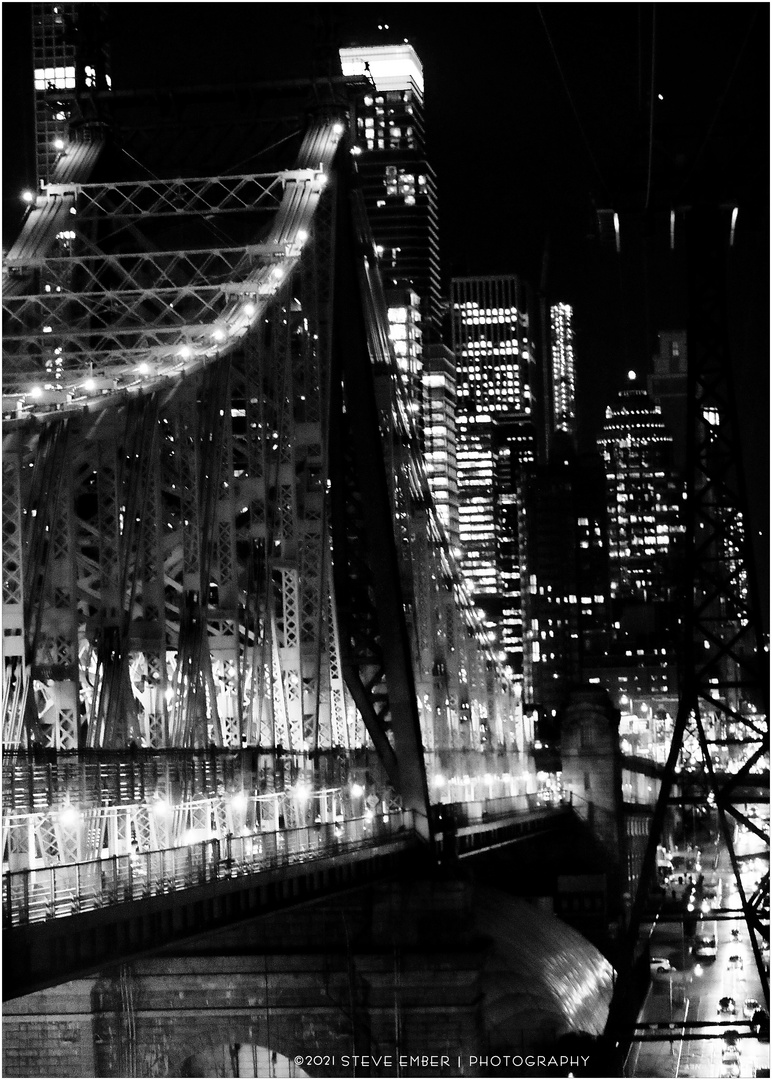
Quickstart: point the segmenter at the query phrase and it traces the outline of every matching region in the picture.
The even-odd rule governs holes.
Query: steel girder
[[[454,772],[503,771],[501,758],[519,749],[514,695],[486,641],[467,636],[468,615],[458,601],[459,576],[429,490],[415,426],[389,343],[384,298],[375,252],[358,195],[353,191],[353,228],[348,240],[351,252],[345,261],[342,254],[336,279],[336,309],[348,316],[336,320],[334,384],[342,396],[333,413],[342,415],[339,429],[332,434],[334,568],[341,612],[347,682],[394,783],[414,810],[422,812],[428,798],[426,774],[414,767],[425,749],[434,780],[442,767]],[[349,297],[359,294],[357,306]]]
[[[159,199],[159,215],[143,214],[125,228],[104,213],[120,185],[102,185],[78,220],[69,254],[62,254],[59,217],[46,232],[55,253],[29,262],[7,306],[9,319],[50,321],[16,340],[17,371],[44,369],[59,385],[81,382],[86,359],[95,380],[123,379],[123,390],[78,399],[56,409],[25,395],[21,414],[8,421],[4,487],[6,655],[5,739],[15,746],[123,751],[135,743],[151,748],[262,747],[303,754],[338,749],[356,754],[372,739],[391,771],[393,792],[427,813],[424,747],[434,767],[473,774],[518,773],[523,744],[518,705],[481,630],[432,503],[411,413],[401,396],[375,262],[360,265],[361,280],[343,292],[334,272],[341,241],[336,200],[322,196],[337,141],[337,116],[324,116],[305,139],[297,169],[277,175],[278,208],[257,223],[247,210],[236,245],[213,233],[208,249],[194,227],[189,248],[153,250],[154,222],[174,220],[159,185],[138,185],[146,212]],[[336,329],[351,319],[350,305],[360,305],[366,333],[356,340],[361,386],[376,383],[374,439],[360,433],[347,449],[349,474],[332,467],[328,446],[348,424],[332,359]],[[385,477],[378,529],[393,530],[395,562],[373,560],[370,491],[353,463],[366,443],[372,475]],[[36,809],[35,836],[61,861],[97,850],[81,831],[75,847],[54,837]],[[383,655],[383,620],[402,621],[400,671]],[[94,297],[121,299],[112,329],[92,317]],[[337,497],[351,525],[347,555],[334,524]],[[176,301],[206,294],[192,322],[181,321]],[[394,738],[394,714],[408,718],[412,742]],[[136,823],[110,826],[123,839],[149,831]],[[165,343],[138,378],[152,336]],[[175,181],[169,184],[202,210],[203,199]],[[347,382],[347,411],[353,413],[358,392]],[[221,290],[216,320],[209,289]],[[360,595],[352,585],[358,571],[366,582]],[[56,370],[40,361],[50,347]],[[279,774],[265,782],[281,790]]]
[[[6,274],[18,287],[6,294],[4,304],[4,410],[17,398],[19,409],[36,410],[36,402],[60,409],[110,390],[146,388],[154,377],[175,376],[217,356],[248,331],[299,259],[326,177],[324,172],[340,133],[331,122],[324,140],[316,132],[304,140],[297,169],[272,174],[113,184],[47,185],[25,224],[24,242],[14,246],[6,263]],[[168,236],[183,221],[189,233],[183,249],[164,250],[160,241]],[[227,219],[231,233],[246,233],[247,243],[237,243],[222,230]],[[19,290],[18,278],[27,278],[29,287]]]
[[[748,826],[769,848],[769,830],[748,818],[741,808],[746,801],[769,800],[769,710],[768,641],[759,613],[740,444],[740,431],[733,390],[726,298],[729,228],[728,213],[718,209],[687,210],[688,339],[687,492],[680,700],[672,740],[629,921],[622,969],[629,968],[649,901],[649,891],[655,879],[656,852],[668,807],[685,801],[671,797],[676,780],[701,788],[691,802],[715,806],[722,838],[727,847],[763,990],[769,1002],[769,980],[761,955],[761,942],[769,940],[769,884],[768,873],[751,896],[743,885],[730,817]],[[623,977],[610,1016],[609,1031],[617,1024],[627,984]]]

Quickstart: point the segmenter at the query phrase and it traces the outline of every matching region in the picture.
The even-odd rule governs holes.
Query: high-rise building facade
[[[573,310],[569,304],[560,303],[550,306],[550,334],[552,377],[552,429],[573,437],[576,433],[575,390],[575,368]]]
[[[524,283],[514,275],[498,276],[454,278],[451,284],[451,313],[452,341],[457,367],[457,448],[460,534],[463,569],[478,602],[492,622],[499,643],[516,672],[521,667],[522,647],[520,503],[520,484],[522,474],[540,455],[537,422],[536,357],[532,300]]]
[[[660,410],[642,389],[629,389],[620,392],[606,411],[606,419],[599,445],[605,464],[607,492],[609,551],[612,597],[653,601],[670,599],[673,588],[673,561],[677,539],[683,528],[680,511],[681,497],[674,471],[673,439],[666,429]]]
[[[380,263],[380,270],[387,301],[394,352],[424,452],[428,480],[438,515],[452,547],[458,547],[459,533],[456,458],[456,375],[454,358],[440,339],[441,305],[437,201],[435,175],[426,158],[423,107],[424,82],[421,62],[411,45],[401,44],[342,48],[340,54],[343,75],[368,79],[370,85],[355,96],[353,121],[355,154],[364,202]]]
[[[422,392],[423,350],[420,304],[417,294],[410,288],[395,289],[385,291],[390,336],[401,380],[408,402],[415,412],[419,413]]]
[[[339,55],[344,76],[366,76],[372,85],[355,100],[354,134],[360,183],[370,224],[381,260],[381,268],[385,289],[410,287],[419,297],[425,341],[438,340],[440,315],[440,274],[437,200],[435,175],[426,158],[424,126],[424,85],[422,64],[411,44],[341,48]]]
[[[496,421],[493,426],[494,483],[493,489],[495,553],[498,576],[498,597],[485,604],[495,621],[500,646],[514,672],[520,675],[524,670],[524,650],[527,631],[524,619],[523,602],[529,564],[527,539],[532,523],[526,497],[528,483],[536,466],[538,447],[537,429],[531,419],[525,418]]]
[[[670,330],[658,333],[658,349],[653,358],[653,372],[648,378],[648,392],[660,408],[667,428],[674,439],[675,466],[680,470],[685,469],[686,455],[687,406],[687,336],[684,330]]]
[[[103,3],[37,3],[32,5],[32,33],[35,118],[36,178],[39,183],[76,179],[77,164],[75,148],[86,146],[101,135],[98,99],[95,92],[109,90],[111,86],[109,47],[104,25],[107,15],[107,5]]]
[[[425,346],[423,361],[423,444],[427,475],[439,517],[445,527],[450,543],[455,550],[460,546],[457,458],[456,394],[456,362],[452,350],[443,344],[436,343]]]
[[[523,670],[524,700],[535,709],[540,719],[555,716],[572,684],[579,679],[586,665],[598,654],[604,655],[608,645],[608,564],[606,560],[603,495],[603,477],[599,459],[579,457],[572,453],[553,454],[550,464],[536,467],[525,480],[522,501],[527,519],[520,531],[526,548],[523,564],[528,569],[523,581]]]

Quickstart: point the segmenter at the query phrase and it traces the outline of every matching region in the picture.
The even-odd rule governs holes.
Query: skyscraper
[[[687,336],[685,331],[661,331],[658,335],[658,351],[653,357],[653,372],[648,378],[648,392],[660,407],[666,426],[674,438],[675,466],[680,470],[685,469],[686,451],[687,409]]]
[[[372,87],[357,97],[353,119],[361,187],[372,231],[381,259],[381,268],[385,289],[410,287],[419,296],[425,341],[439,339],[440,287],[438,220],[435,174],[426,159],[424,125],[424,86],[422,65],[412,45],[404,44],[341,48],[340,56],[343,75],[368,77]]]
[[[439,516],[445,527],[450,544],[456,549],[460,545],[457,454],[456,391],[456,364],[453,352],[445,344],[436,343],[425,346],[423,365],[423,437],[424,455],[429,482]]]
[[[457,278],[451,282],[452,341],[457,365],[457,447],[460,533],[463,568],[477,600],[489,616],[509,661],[518,670],[522,646],[520,511],[520,474],[538,458],[540,450],[537,430],[536,353],[532,327],[532,305],[527,287],[515,275]]]
[[[84,178],[76,172],[80,161],[75,153],[75,146],[86,147],[93,141],[98,141],[101,134],[98,127],[99,105],[95,94],[86,95],[85,90],[99,91],[111,88],[109,48],[102,27],[106,17],[106,5],[101,3],[86,4],[68,3],[57,4],[33,3],[33,49],[35,112],[36,167],[38,181],[45,183]]]
[[[574,437],[576,425],[575,404],[575,365],[573,319],[573,308],[564,302],[550,306],[550,327],[552,374],[552,430],[562,432]]]
[[[672,563],[677,536],[684,531],[680,516],[680,499],[674,472],[673,439],[665,427],[660,410],[642,389],[622,390],[606,411],[606,420],[599,444],[604,460],[606,473],[610,564],[612,597],[652,601],[669,599],[673,586]]]
[[[440,340],[441,305],[437,202],[434,172],[426,159],[423,111],[424,80],[421,62],[411,45],[402,44],[342,48],[340,54],[343,75],[368,79],[371,87],[355,95],[353,121],[356,158],[364,202],[380,262],[380,269],[388,305],[393,347],[423,446],[428,479],[438,513],[452,547],[459,543],[456,461],[456,372],[452,355]]]

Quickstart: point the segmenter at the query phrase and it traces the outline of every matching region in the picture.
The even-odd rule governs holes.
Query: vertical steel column
[[[21,486],[22,457],[21,450],[21,434],[18,430],[4,439],[2,469],[3,478],[2,495],[2,564],[3,568],[2,597],[3,626],[2,631],[3,675],[3,744],[7,747],[19,747],[24,738],[23,722],[24,704],[29,688],[30,673],[26,655],[24,592],[23,582],[24,564]]]
[[[396,791],[401,794],[405,807],[415,811],[417,828],[429,839],[429,800],[411,654],[400,581],[400,564],[394,537],[393,509],[390,503],[369,347],[375,329],[367,324],[365,314],[372,306],[372,298],[364,294],[366,252],[354,226],[349,164],[339,150],[337,178],[339,187],[333,339],[333,379],[344,386],[346,417],[353,443],[354,453],[352,462],[360,492],[364,494],[361,509],[372,575],[372,593],[388,694],[391,745],[371,706],[362,714]],[[344,484],[342,444],[332,443],[331,462],[333,486]],[[343,591],[347,584],[336,546],[335,557],[336,586]],[[340,544],[345,526],[339,510],[333,519],[336,542]],[[362,699],[362,686],[347,680],[356,700]],[[331,430],[331,439],[341,436]]]
[[[747,527],[742,529],[743,575],[731,566],[727,541],[729,522],[747,522],[744,482],[732,382],[726,295],[727,251],[729,236],[729,213],[716,209],[687,210],[689,308],[688,337],[687,491],[680,701],[670,748],[619,963],[620,973],[606,1033],[617,1033],[625,1017],[629,975],[655,871],[656,855],[685,739],[689,736],[700,746],[708,793],[716,800],[723,837],[729,852],[766,1001],[770,990],[758,943],[765,931],[743,888],[727,814],[745,819],[737,805],[742,784],[761,788],[769,779],[751,771],[769,748],[769,703],[766,653],[764,649]],[[742,768],[725,778],[716,771],[706,731],[710,724],[724,723],[745,731],[744,739],[736,729],[733,738],[749,745],[750,751]],[[748,708],[753,699],[761,704],[762,713]]]

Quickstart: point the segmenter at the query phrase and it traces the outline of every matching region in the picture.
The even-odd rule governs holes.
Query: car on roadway
[[[768,1012],[764,1009],[760,1008],[756,1012],[751,1019],[750,1028],[760,1041],[769,1041],[770,1035],[770,1020]]]
[[[728,970],[736,969],[741,970],[743,969],[743,958],[738,954],[732,954],[729,958],[727,966]]]
[[[751,1019],[757,1011],[761,1009],[761,1006],[757,999],[753,998],[747,998],[743,1005],[743,1016],[747,1019]]]
[[[719,999],[717,1011],[720,1014],[736,1015],[737,1010],[735,1000],[732,996],[724,996]]]
[[[659,974],[664,974],[672,970],[672,965],[669,959],[661,957],[652,957],[650,960],[650,971],[652,975]]]

